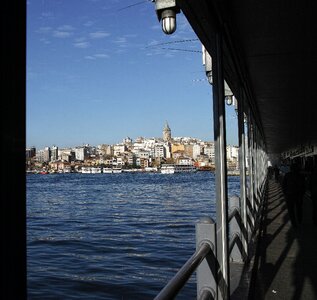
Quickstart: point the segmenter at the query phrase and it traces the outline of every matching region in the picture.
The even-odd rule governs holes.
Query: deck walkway
[[[303,204],[303,222],[295,230],[292,226],[289,219],[286,205],[280,184],[273,180],[269,180],[268,187],[268,198],[265,205],[256,258],[254,262],[254,269],[256,273],[251,284],[249,299],[289,299],[293,300],[303,299],[312,300],[317,299],[317,227],[313,225],[311,214],[311,203],[308,192],[305,196]]]

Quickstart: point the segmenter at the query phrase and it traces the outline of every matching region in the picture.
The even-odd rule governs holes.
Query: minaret
[[[167,122],[167,120],[163,129],[163,140],[166,142],[170,142],[171,140],[171,130]]]

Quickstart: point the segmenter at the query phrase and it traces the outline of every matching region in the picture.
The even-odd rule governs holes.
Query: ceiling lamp
[[[212,58],[209,54],[207,50],[205,48],[203,44],[202,46],[202,57],[203,65],[205,66],[205,70],[208,81],[211,85],[213,84],[212,71]]]
[[[226,95],[225,97],[225,101],[228,106],[229,104],[229,106],[233,104],[233,95]]]
[[[176,28],[176,14],[180,12],[179,8],[176,4],[176,0],[155,0],[155,7],[159,21],[162,21],[162,29],[165,34],[171,34],[175,32]]]

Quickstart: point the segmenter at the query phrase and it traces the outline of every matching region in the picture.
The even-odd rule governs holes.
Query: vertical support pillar
[[[247,215],[246,187],[246,163],[245,138],[244,115],[244,106],[243,99],[238,99],[238,123],[239,157],[240,182],[240,188],[241,210],[241,215],[242,223],[244,227],[242,230],[242,242],[245,253],[248,255],[248,238],[247,234],[248,230]]]
[[[257,189],[257,168],[256,153],[257,153],[256,149],[257,145],[256,136],[256,126],[254,118],[252,118],[252,140],[253,148],[252,146],[253,158],[253,194],[254,212],[255,213],[254,218],[256,222],[256,217],[258,209]]]
[[[229,299],[230,293],[228,242],[228,209],[227,180],[226,147],[226,133],[225,112],[224,89],[223,64],[222,49],[222,35],[219,31],[216,35],[215,44],[215,52],[213,70],[213,109],[214,131],[215,153],[215,169],[216,192],[217,236],[217,258],[219,265],[218,277],[217,282],[218,282],[217,299]]]
[[[216,248],[216,225],[213,219],[205,217],[200,219],[198,223],[196,223],[196,249],[198,249],[202,243],[208,243],[212,249],[212,253],[205,258],[199,266],[196,271],[197,277],[197,299],[201,299],[204,298],[204,294],[208,294],[213,298],[211,299],[216,299],[217,284],[216,283],[216,273],[217,267],[215,254]]]
[[[254,176],[253,167],[254,169],[253,160],[254,162],[253,155],[253,124],[252,119],[251,110],[249,107],[248,118],[248,132],[249,152],[249,192],[250,210],[250,214],[249,214],[252,227],[251,229],[251,233],[255,224],[254,214],[255,210],[254,199]]]

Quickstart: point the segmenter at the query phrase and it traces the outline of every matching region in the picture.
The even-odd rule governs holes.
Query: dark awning
[[[178,0],[178,4],[190,23],[192,27],[210,54],[214,54],[213,45],[215,30],[221,30],[224,35],[224,57],[225,79],[238,99],[242,92],[248,99],[263,131],[269,153],[280,153],[296,146],[317,142],[317,108],[315,97],[315,90],[317,75],[317,0],[288,1],[284,0],[268,0],[264,1],[246,0],[233,1],[217,0]]]

